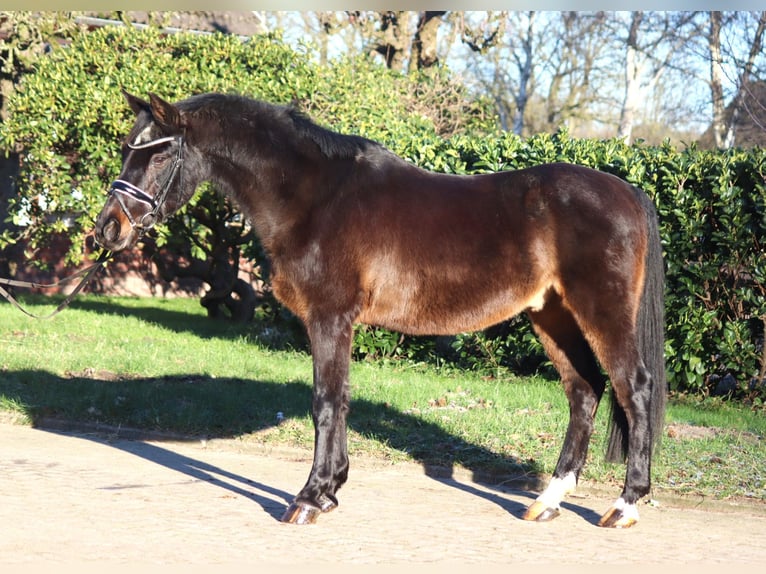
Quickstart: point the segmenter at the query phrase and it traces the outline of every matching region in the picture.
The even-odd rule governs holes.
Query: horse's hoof
[[[560,510],[557,508],[553,508],[538,500],[530,505],[523,516],[523,519],[528,521],[545,522],[553,520],[560,515]]]
[[[302,525],[315,523],[318,516],[322,513],[322,509],[306,503],[300,502],[301,503],[292,502],[281,518],[282,522]]]
[[[321,496],[319,501],[320,505],[321,512],[324,513],[329,512],[335,509],[339,505],[336,497],[326,494]]]
[[[621,529],[630,528],[638,522],[638,517],[634,513],[630,512],[628,507],[622,508],[612,507],[604,514],[598,523],[598,526],[608,528],[619,528]]]
[[[311,524],[315,523],[319,514],[329,512],[335,509],[338,505],[337,499],[333,496],[328,494],[320,495],[319,502],[319,506],[305,502],[292,502],[283,515],[280,521],[295,524]]]

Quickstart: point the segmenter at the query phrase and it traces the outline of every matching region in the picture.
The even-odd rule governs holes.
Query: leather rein
[[[89,266],[76,272],[69,276],[53,283],[47,284],[14,280],[12,279],[0,278],[0,294],[18,309],[28,316],[37,319],[48,319],[53,317],[66,307],[90,280],[99,269],[112,257],[112,253],[108,251],[103,251],[96,262]],[[2,285],[13,287],[38,288],[51,288],[60,286],[68,283],[82,276],[82,279],[72,292],[60,303],[55,310],[46,315],[37,315],[32,313],[23,307]]]

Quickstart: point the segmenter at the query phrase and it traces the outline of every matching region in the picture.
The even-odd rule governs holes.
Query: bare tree
[[[766,32],[766,12],[753,13],[743,12],[716,12],[707,12],[707,43],[710,72],[709,82],[712,104],[712,120],[711,127],[713,144],[718,148],[732,147],[735,143],[737,126],[741,123],[743,112],[748,114],[754,122],[761,114],[748,110],[748,106],[758,102],[758,97],[753,97],[752,87],[758,59],[763,57],[763,37]],[[731,95],[731,104],[726,105],[726,91]],[[742,55],[747,50],[747,57]]]
[[[735,142],[735,130],[742,111],[743,111],[756,58],[761,53],[763,33],[766,28],[766,12],[760,12],[756,29],[751,42],[748,57],[741,70],[737,84],[737,92],[731,107],[731,115],[723,142],[723,147],[728,148],[733,146]],[[750,114],[754,117],[757,114]]]
[[[533,91],[535,50],[537,46],[536,27],[536,12],[486,12],[482,18],[477,21],[472,21],[464,17],[460,19],[461,41],[478,57],[473,59],[473,67],[485,91],[492,94],[500,119],[502,128],[521,135],[525,126],[525,115],[530,95]],[[491,76],[482,70],[492,70]],[[508,94],[512,101],[508,102]]]
[[[721,33],[723,13],[719,11],[710,11],[709,16],[709,28],[708,43],[710,58],[710,85],[712,100],[712,125],[715,147],[723,148],[725,125],[724,115],[725,109],[723,90],[723,80],[724,76],[721,51]]]
[[[336,12],[326,11],[314,11],[312,12],[301,12],[300,14],[307,34],[315,40],[318,50],[318,57],[320,64],[324,65],[328,63],[330,50],[330,40],[332,36],[339,33],[348,27],[347,22],[344,17]],[[346,49],[347,52],[352,51],[353,41],[349,42],[347,40]]]
[[[482,91],[492,95],[503,128],[521,135],[555,130],[566,124],[572,132],[576,127],[616,121],[611,111],[616,108],[614,96],[607,87],[615,83],[613,56],[616,44],[604,12],[571,12],[508,12],[486,13],[481,19],[465,17],[463,41],[471,51],[471,62],[468,69]]]
[[[387,67],[395,71],[404,71],[404,63],[408,55],[407,50],[410,45],[409,19],[407,11],[388,11],[377,14],[378,26],[368,28],[373,31],[368,37],[371,41],[371,50],[381,55],[386,63]],[[367,22],[373,22],[370,18]]]
[[[336,34],[343,34],[346,42],[345,48],[347,53],[352,53],[361,47],[361,51],[379,56],[389,69],[402,72],[424,69],[436,65],[440,60],[438,33],[442,25],[449,22],[446,11],[425,11],[421,12],[405,11],[348,11],[344,12],[307,12],[301,13],[308,33],[314,36],[319,45],[321,63],[327,62],[329,36]]]
[[[409,71],[427,69],[437,64],[439,60],[438,49],[438,31],[440,26],[443,22],[442,18],[448,11],[425,11],[419,13],[418,22],[411,46],[411,55],[409,61]]]
[[[691,32],[689,24],[694,16],[690,13],[654,12],[632,11],[625,44],[626,48],[625,67],[625,91],[617,134],[617,137],[630,142],[637,113],[641,105],[643,89],[654,90],[663,75],[672,63],[674,57],[683,46],[690,40]]]
[[[571,132],[575,131],[578,124],[585,125],[612,121],[612,117],[604,111],[614,109],[613,97],[606,87],[615,83],[612,70],[616,67],[611,63],[610,54],[614,53],[612,35],[604,12],[585,13],[568,11],[559,13],[540,31],[546,49],[537,57],[543,62],[542,72],[550,78],[546,94],[540,94],[544,115],[540,128],[548,131],[556,129],[566,123]]]
[[[532,73],[533,54],[534,44],[534,36],[535,12],[529,12],[527,18],[525,33],[520,37],[520,52],[514,52],[513,56],[519,71],[519,81],[518,88],[514,95],[516,106],[513,123],[513,132],[517,134],[521,134],[525,124],[524,117],[526,110],[528,99],[528,87]]]
[[[643,18],[643,11],[633,11],[626,43],[625,88],[625,94],[618,129],[617,137],[629,143],[631,136],[636,109],[639,103],[640,95],[640,74],[638,37],[640,24]]]

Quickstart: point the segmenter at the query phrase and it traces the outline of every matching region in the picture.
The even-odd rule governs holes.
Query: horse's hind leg
[[[349,464],[347,449],[346,419],[349,403],[349,369],[352,326],[337,316],[327,321],[321,322],[316,321],[308,327],[314,368],[312,415],[315,431],[314,459],[308,481],[282,516],[281,521],[298,524],[313,523],[320,513],[332,510],[339,505],[335,493],[347,479]]]
[[[528,315],[549,357],[559,372],[570,405],[570,417],[562,449],[550,483],[542,494],[529,507],[524,516],[524,520],[547,521],[559,516],[561,502],[565,495],[573,491],[585,462],[595,414],[605,387],[605,379],[589,345],[572,315],[563,305],[558,294],[552,293],[543,309],[539,311],[530,311]]]
[[[575,306],[570,295],[569,303],[576,309],[580,309],[577,319],[597,358],[609,377],[613,394],[615,414],[621,417],[627,428],[623,430],[627,436],[627,465],[624,488],[620,497],[599,521],[599,526],[622,528],[630,527],[638,521],[638,510],[636,504],[639,499],[649,493],[652,449],[651,409],[652,379],[639,354],[634,316],[629,305],[614,305],[606,310],[603,305],[599,311],[588,305]],[[618,301],[605,296],[602,301]]]
[[[651,412],[651,394],[652,378],[639,357],[636,347],[632,339],[626,338],[623,346],[617,345],[607,356],[611,355],[605,362],[609,373],[616,402],[623,411],[627,424],[627,465],[624,488],[620,497],[602,517],[598,526],[608,527],[626,528],[635,524],[638,520],[637,501],[650,492],[652,447]]]

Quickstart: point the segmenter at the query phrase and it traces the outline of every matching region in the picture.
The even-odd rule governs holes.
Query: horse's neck
[[[211,162],[210,170],[212,182],[219,191],[234,201],[248,218],[264,246],[271,251],[280,240],[280,233],[294,225],[305,216],[311,201],[310,194],[304,174],[311,171],[308,165],[299,169],[273,158],[255,158],[254,154],[242,150],[225,157],[217,154],[205,154]]]

